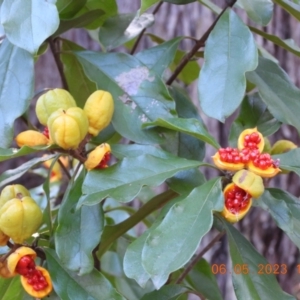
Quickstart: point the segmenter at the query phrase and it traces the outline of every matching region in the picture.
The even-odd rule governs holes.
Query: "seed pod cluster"
[[[255,128],[243,130],[239,136],[237,144],[237,148],[233,148],[229,147],[225,148],[220,148],[212,158],[216,166],[221,169],[233,172],[236,172],[232,179],[233,183],[232,183],[225,187],[224,194],[225,201],[223,213],[220,213],[230,222],[236,222],[245,216],[252,204],[252,198],[258,198],[264,191],[264,186],[262,178],[266,177],[267,178],[273,177],[281,171],[279,168],[279,161],[273,159],[269,153],[263,153],[265,146],[265,140],[262,134]]]

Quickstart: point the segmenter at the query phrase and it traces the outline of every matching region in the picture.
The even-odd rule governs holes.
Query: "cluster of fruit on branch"
[[[221,214],[227,220],[232,223],[239,221],[248,213],[252,205],[252,198],[258,198],[264,193],[264,182],[262,178],[271,178],[275,176],[280,172],[279,163],[278,159],[272,159],[271,155],[283,153],[297,147],[296,145],[289,141],[283,140],[276,142],[271,149],[268,142],[256,128],[251,128],[243,131],[239,136],[237,144],[237,148],[220,148],[212,158],[214,163],[219,169],[233,172],[237,172],[232,176],[232,182],[227,185],[224,190],[224,208]],[[265,140],[268,143],[268,147],[265,146]]]

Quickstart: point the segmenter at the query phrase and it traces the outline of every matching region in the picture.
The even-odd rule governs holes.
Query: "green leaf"
[[[183,38],[180,37],[173,39],[163,43],[157,46],[149,48],[138,53],[134,56],[151,70],[155,72],[159,77],[162,77],[165,71],[172,62],[175,56],[178,45]]]
[[[300,103],[298,100],[300,97],[300,90],[293,84],[285,71],[278,65],[272,61],[264,58],[260,58],[258,68],[254,71],[247,74],[247,79],[256,85],[262,100],[265,102],[270,112],[276,119],[285,124],[289,124],[295,127],[300,133],[300,120],[298,112],[300,111]]]
[[[74,273],[64,269],[59,259],[56,255],[54,250],[47,248],[46,247],[45,251],[47,258],[47,266],[50,273],[54,288],[60,299],[69,300],[87,299],[92,300],[106,300],[110,299],[119,300],[125,300],[113,287],[111,284],[101,273],[94,269],[90,274],[79,276]]]
[[[78,202],[78,206],[85,205],[92,205],[98,203],[106,197],[110,197],[122,202],[127,202],[132,200],[139,192],[143,185],[156,186],[164,182],[167,178],[171,177],[179,171],[197,167],[203,164],[203,163],[176,157],[165,159],[146,154],[133,158],[129,157],[110,167],[100,171],[89,171],[85,179],[82,189],[83,195]]]
[[[150,276],[145,270],[142,264],[142,253],[145,242],[150,232],[154,231],[155,229],[161,222],[165,217],[169,210],[174,204],[179,202],[184,199],[185,199],[186,195],[184,196],[180,196],[173,199],[165,204],[159,214],[159,215],[149,229],[143,232],[144,233],[140,236],[129,245],[126,250],[123,263],[124,271],[127,277],[134,279],[143,289],[146,286],[147,282],[150,278]],[[148,201],[147,205],[150,203]]]
[[[100,205],[90,206],[82,206],[79,210],[75,210],[77,202],[81,195],[81,189],[84,178],[84,173],[83,171],[75,182],[70,181],[69,186],[64,195],[58,214],[58,226],[55,233],[55,242],[57,254],[63,266],[72,271],[76,271],[79,276],[91,272],[94,267],[94,261],[92,252],[96,247],[99,244],[104,225],[104,220],[102,208]]]
[[[145,270],[150,276],[156,288],[159,289],[168,280],[169,274],[177,270],[187,263],[196,251],[200,243],[202,238],[211,228],[213,221],[213,210],[220,211],[223,209],[224,201],[220,178],[215,178],[194,189],[185,199],[173,205],[161,223],[155,229],[151,231],[146,240],[142,254],[142,263]]]
[[[19,149],[17,148],[12,148],[8,149],[0,148],[0,162],[3,161],[18,157],[34,153],[40,151],[44,150],[48,150],[50,148],[49,146],[37,147],[32,148],[27,146],[24,146]]]
[[[13,132],[13,127],[15,119],[23,114],[29,106],[33,90],[34,70],[34,64],[33,57],[28,52],[13,45],[6,39],[0,44],[0,108],[1,106],[0,115],[0,147],[6,148],[9,147],[12,140]],[[14,109],[11,108],[13,104]]]
[[[141,298],[141,300],[154,300],[152,299],[159,300],[173,300],[177,299],[177,297],[189,291],[186,287],[179,285],[168,285],[163,287],[159,290],[148,293]]]
[[[240,112],[238,117],[233,123],[231,127],[229,138],[230,143],[232,147],[236,147],[238,137],[242,131],[248,128],[252,128],[257,127],[258,131],[262,133],[263,136],[268,136],[276,132],[280,127],[281,123],[276,120],[270,113],[267,108],[267,107],[262,101],[258,93],[256,93],[249,96],[246,96],[242,103]]]
[[[264,193],[258,200],[255,204],[261,207],[269,213],[270,213],[272,217],[280,228],[284,231],[298,248],[300,248],[300,207],[299,198],[298,198],[287,192],[279,189],[273,188],[268,188]]]
[[[167,2],[179,5],[192,3],[193,2],[198,1],[196,0],[163,0],[163,2]]]
[[[221,17],[210,34],[206,43],[204,55],[205,62],[200,73],[198,88],[199,92],[199,98],[201,107],[204,113],[209,116],[224,122],[226,118],[234,112],[240,104],[244,96],[246,85],[245,73],[255,69],[257,65],[257,50],[253,36],[249,29],[240,19],[233,10],[227,9]]]
[[[15,276],[17,277],[9,278],[1,278],[0,276],[0,299],[3,300],[21,300],[24,294],[25,293],[23,288],[22,288],[19,276]]]
[[[35,158],[30,160],[18,167],[14,169],[7,170],[0,175],[0,187],[4,186],[8,183],[13,181],[19,178],[24,174],[30,169],[40,163],[46,161],[55,157],[57,155],[49,155],[47,156]]]
[[[300,21],[300,5],[287,0],[274,0],[275,3],[279,5],[283,8],[290,14],[296,18],[296,19]]]
[[[95,10],[89,11],[79,16],[66,20],[61,20],[58,28],[56,31],[53,35],[54,36],[58,36],[63,33],[73,28],[79,28],[87,26],[95,20],[96,20],[103,15],[104,15],[105,12],[99,9]]]
[[[297,149],[294,149],[282,154],[272,156],[273,159],[279,159],[280,161],[280,169],[295,172],[299,177],[300,175],[300,148],[295,148]]]
[[[240,3],[247,13],[248,17],[255,22],[260,25],[266,26],[270,21],[272,17],[274,3],[270,0],[239,0]]]
[[[291,300],[295,298],[282,291],[274,274],[259,273],[259,265],[265,266],[268,264],[267,260],[256,251],[256,250],[241,233],[230,224],[223,220],[223,225],[227,233],[228,239],[229,240],[230,254],[232,261],[232,276],[235,294],[238,300],[243,300],[247,299],[256,300],[266,299],[279,300]],[[240,273],[238,272],[244,267],[244,271]]]
[[[147,10],[152,6],[160,1],[161,0],[141,0],[140,14],[144,13]]]
[[[216,279],[211,270],[211,266],[206,260],[202,258],[189,273],[187,280],[190,286],[197,291],[207,298],[207,299],[222,300],[223,298]]]
[[[34,54],[37,52],[40,46],[45,40],[47,38],[56,31],[59,25],[59,18],[57,9],[54,3],[50,1],[19,0],[9,1],[11,0],[4,0],[1,6],[1,23],[5,31],[6,36],[11,43]],[[24,70],[28,70],[23,65]]]
[[[155,130],[142,130],[141,125],[148,120],[152,121],[159,117],[171,117],[175,110],[175,104],[162,80],[152,71],[142,64],[135,58],[129,55],[120,53],[108,53],[106,54],[86,51],[84,52],[76,52],[75,54],[82,65],[87,76],[97,84],[97,88],[107,90],[113,95],[115,107],[114,115],[112,121],[115,128],[122,136],[139,143],[156,143],[163,140]]]
[[[144,126],[158,126],[185,133],[189,135],[193,136],[211,145],[216,149],[220,148],[220,146],[217,142],[207,131],[202,122],[200,122],[196,119],[170,118],[161,119],[163,118],[157,118],[157,120],[153,122],[149,122],[144,124]]]
[[[71,18],[82,8],[83,8],[87,1],[88,0],[58,0],[56,4],[58,10],[61,18]]]
[[[154,21],[154,18],[152,14],[145,13],[139,16],[132,14],[122,14],[110,17],[106,20],[102,26],[99,31],[99,41],[106,51],[109,51],[131,40],[140,34],[144,28],[146,28],[152,25]]]
[[[88,79],[83,70],[82,66],[72,51],[76,50],[83,50],[83,48],[76,44],[68,40],[62,39],[62,44],[61,48],[63,53],[60,56],[64,66],[64,72],[68,85],[69,90],[72,95],[74,95],[76,103],[79,107],[83,108],[85,103],[87,99],[97,88],[95,83]]]
[[[254,27],[249,26],[250,30],[255,33],[261,36],[275,44],[290,52],[299,57],[300,57],[300,48],[296,45],[294,41],[290,39],[286,40],[282,40],[282,39],[275,35],[269,34],[264,31],[258,29]]]

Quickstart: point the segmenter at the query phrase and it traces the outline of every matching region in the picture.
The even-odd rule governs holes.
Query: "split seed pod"
[[[10,278],[16,275],[17,274],[12,274],[9,270],[7,266],[7,260],[7,259],[3,261],[5,262],[1,262],[0,260],[0,279],[1,277],[4,278]],[[1,259],[1,255],[0,257]]]
[[[221,160],[220,154],[218,151],[212,158],[214,163],[219,169],[224,170],[232,171],[236,171],[240,170],[244,168],[245,164],[241,162],[236,163],[234,162],[226,162]]]
[[[31,197],[26,196],[21,199],[17,198],[10,200],[4,204],[0,210],[0,230],[5,234],[10,237],[16,243],[23,243],[24,240],[28,238],[34,233],[35,233],[40,226],[42,221],[42,212],[40,208],[36,203]]]
[[[50,140],[65,150],[70,149],[75,149],[79,146],[80,142],[84,139],[88,131],[88,120],[86,115],[82,109],[77,107],[73,107],[66,110],[60,109],[51,114],[48,120],[48,125],[50,136]]]
[[[91,94],[85,103],[84,110],[88,118],[89,122],[89,127],[88,132],[94,136],[97,136],[101,130],[108,126],[112,118],[114,110],[114,104],[112,96],[108,91],[98,90]]]
[[[109,158],[109,156],[111,152],[110,144],[104,143],[95,148],[94,150],[90,152],[86,161],[84,165],[85,165],[86,169],[89,170],[93,169],[99,166],[103,168],[107,167],[106,162],[107,164],[106,158],[110,159]],[[104,159],[105,160],[104,163],[101,164],[101,163]]]
[[[262,134],[258,131],[256,127],[255,128],[247,129],[246,129],[240,133],[238,140],[238,149],[241,150],[245,148],[256,149],[258,149],[260,153],[261,152],[262,152],[264,148],[264,138]]]
[[[48,119],[52,113],[59,109],[63,109],[65,110],[71,107],[75,107],[77,106],[75,101],[71,94],[67,91],[63,89],[53,89],[40,96],[37,101],[36,106],[36,114],[38,119],[40,123],[46,126]]]
[[[33,147],[37,146],[41,146],[48,145],[49,143],[49,139],[43,134],[37,131],[33,130],[26,130],[28,131],[24,131],[17,135],[15,139],[16,142],[19,147],[26,146]]]

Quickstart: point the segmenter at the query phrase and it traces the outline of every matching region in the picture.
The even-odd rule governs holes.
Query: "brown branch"
[[[60,75],[62,83],[63,88],[67,90],[70,90],[68,89],[68,85],[63,69],[63,65],[60,59],[59,52],[59,50],[57,46],[57,40],[53,40],[53,38],[49,38],[48,41],[50,48],[52,53]]]
[[[229,2],[218,16],[216,19],[207,30],[200,39],[197,40],[194,46],[183,58],[177,67],[174,72],[166,82],[167,85],[171,85],[176,78],[190,60],[194,55],[200,48],[205,46],[205,43],[209,35],[213,29],[220,18],[229,7],[233,7],[237,0],[233,0]]]
[[[225,235],[225,231],[221,231],[214,239],[212,239],[210,243],[200,251],[198,255],[194,258],[183,272],[179,277],[176,282],[176,284],[180,284],[184,279],[187,275],[193,268],[203,256],[206,252],[212,248],[215,244],[217,242]]]
[[[132,55],[134,54],[138,46],[138,45],[146,30],[146,29],[145,27],[139,35],[130,53]],[[152,14],[155,15],[158,11],[162,5],[163,3],[161,0],[155,8]]]

